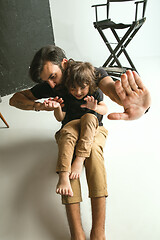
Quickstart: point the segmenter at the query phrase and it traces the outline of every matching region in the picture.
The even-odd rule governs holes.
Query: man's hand
[[[92,96],[88,96],[83,99],[86,101],[86,104],[81,105],[82,108],[87,108],[92,110],[95,111],[97,110],[97,100],[93,98],[95,97]]]
[[[124,108],[124,113],[112,113],[108,115],[108,118],[112,120],[132,120],[140,118],[150,106],[151,102],[151,98],[149,92],[146,88],[142,82],[140,77],[136,72],[132,72],[128,70],[127,69],[126,74],[122,74],[121,79],[121,81],[116,81],[115,84],[115,88],[116,92],[119,97]]]

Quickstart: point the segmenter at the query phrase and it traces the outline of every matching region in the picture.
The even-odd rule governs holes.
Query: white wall
[[[106,223],[108,239],[131,240],[148,240],[152,239],[156,240],[160,239],[160,232],[159,227],[160,217],[160,205],[159,207],[160,195],[159,186],[160,182],[159,171],[160,165],[159,161],[160,157],[159,150],[159,123],[160,117],[159,110],[159,95],[158,90],[160,86],[159,76],[160,54],[160,49],[159,45],[160,39],[160,31],[158,26],[160,21],[160,13],[159,15],[160,3],[158,0],[150,0],[148,3],[146,13],[147,20],[130,44],[128,51],[133,61],[138,69],[145,84],[150,90],[152,98],[152,107],[149,113],[142,118],[136,121],[126,122],[117,122],[109,121],[105,116],[104,121],[105,128],[109,129],[109,135],[105,150],[105,155],[108,178],[109,197],[107,201],[107,219]],[[106,59],[108,51],[96,29],[92,26],[95,19],[94,10],[90,6],[96,3],[100,3],[100,1],[88,1],[84,0],[78,1],[72,0],[68,1],[62,0],[56,1],[50,0],[51,10],[56,44],[65,50],[68,58],[73,58],[77,60],[89,61],[96,66],[101,66]],[[91,225],[90,214],[88,214],[84,217],[86,213],[86,207],[89,207],[89,202],[85,196],[82,206],[82,214],[86,230]],[[120,107],[110,101],[106,97],[106,102],[109,107],[109,112],[118,111],[123,111]],[[123,16],[127,22],[128,7],[126,7]],[[115,11],[117,17],[123,11],[118,8]],[[83,186],[85,189],[85,182],[82,182]],[[107,1],[101,1],[102,4]]]
[[[93,0],[89,1],[83,0],[79,1],[71,0],[67,1],[63,0],[56,1],[50,0],[50,2],[56,45],[62,47],[66,52],[68,57],[80,60],[86,60],[90,61],[95,65],[99,66],[103,64],[108,54],[108,51],[97,30],[94,28],[93,23],[95,20],[95,16],[94,9],[90,6],[97,3],[105,3],[105,0],[99,1]],[[139,57],[144,56],[160,56],[160,49],[159,45],[160,39],[160,32],[158,28],[158,25],[160,21],[160,17],[159,13],[160,3],[158,0],[149,0],[147,5],[146,14],[147,20],[129,45],[128,50],[130,54],[134,59],[135,56]],[[126,15],[129,13],[131,14],[128,10],[128,5],[124,8],[123,6],[123,10],[119,7],[115,9],[115,5],[113,2],[112,6],[115,14],[114,16],[118,16],[121,12],[123,16],[123,21],[124,19],[126,23],[131,17]]]
[[[147,9],[147,21],[133,41],[129,51],[133,54],[133,58],[145,84],[149,88],[152,98],[152,105],[150,111],[140,119],[135,121],[109,121],[105,115],[104,120],[104,125],[109,130],[109,134],[104,152],[108,177],[108,187],[109,195],[107,202],[106,232],[109,240],[160,240],[160,223],[160,176],[159,172],[160,166],[160,156],[159,152],[160,132],[159,124],[160,120],[159,91],[160,87],[159,70],[160,63],[159,34],[159,29],[155,31],[154,22],[159,23],[159,0],[150,0]],[[4,96],[0,105],[0,110],[10,126],[8,130],[0,119],[0,240],[70,240],[64,208],[61,206],[60,197],[54,193],[57,182],[57,175],[55,171],[57,156],[57,147],[53,136],[60,126],[54,118],[52,113],[28,111],[24,111],[11,107],[8,103],[10,96]],[[90,61],[96,65],[101,65],[106,57],[106,48],[92,23],[94,17],[93,10],[90,6],[97,1],[50,0],[53,18],[54,32],[57,44],[66,50],[67,56],[77,59]],[[83,201],[81,210],[83,223],[88,240],[91,224],[90,202],[87,196],[87,189],[84,171],[82,177]],[[105,101],[108,106],[109,112],[122,111],[122,108],[112,102],[106,96]],[[153,42],[153,47],[148,43]]]

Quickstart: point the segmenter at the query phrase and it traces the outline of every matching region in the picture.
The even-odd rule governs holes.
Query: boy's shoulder
[[[93,97],[98,100],[101,101],[102,101],[104,96],[103,93],[100,88],[97,88],[95,92],[93,93]]]

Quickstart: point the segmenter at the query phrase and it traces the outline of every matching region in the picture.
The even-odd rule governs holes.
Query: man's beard
[[[65,73],[66,71],[62,68],[61,64],[59,65],[58,65],[62,73],[62,76],[61,83],[55,86],[57,87],[54,88],[59,89],[65,88]]]

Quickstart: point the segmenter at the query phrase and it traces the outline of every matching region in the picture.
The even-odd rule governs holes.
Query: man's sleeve
[[[33,87],[30,89],[32,93],[34,96],[35,97],[38,99],[45,98],[54,97],[56,96],[56,92],[55,94],[53,90],[47,83],[44,82],[44,83],[37,84]]]
[[[107,72],[102,68],[95,68],[96,70],[96,75],[97,79],[96,84],[98,85],[101,80],[106,77],[109,76]]]

